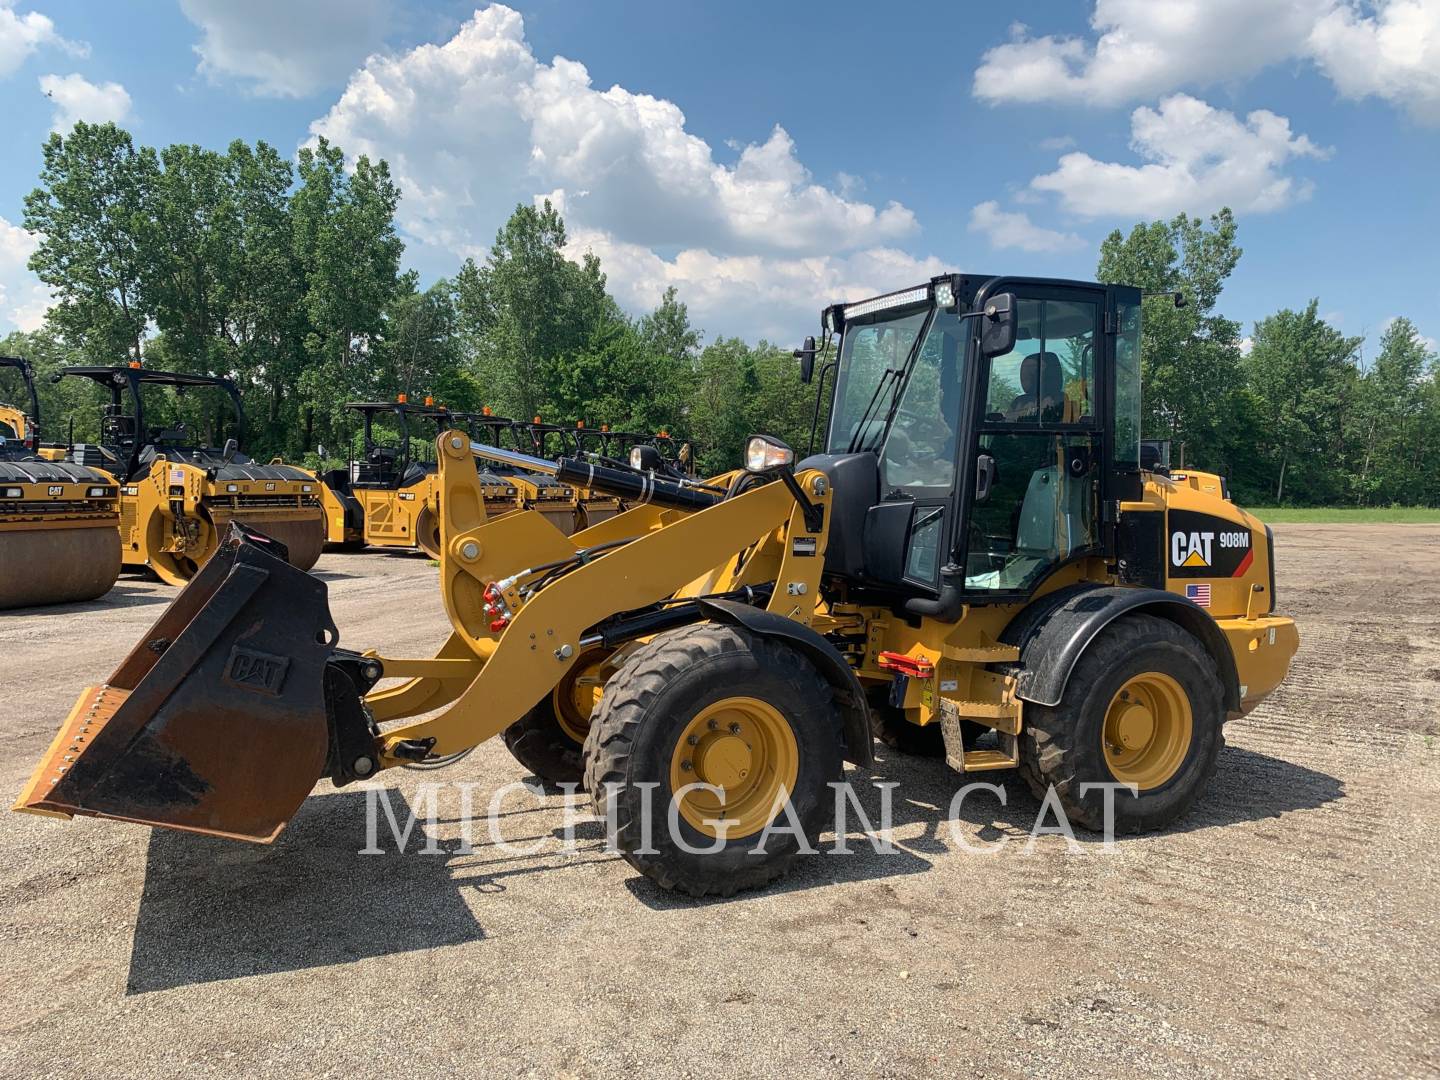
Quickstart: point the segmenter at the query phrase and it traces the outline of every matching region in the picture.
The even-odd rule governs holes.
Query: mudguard
[[[1138,612],[1171,620],[1197,638],[1214,660],[1221,677],[1226,714],[1238,714],[1240,707],[1239,683],[1234,658],[1222,631],[1204,609],[1180,595],[1157,589],[1086,584],[1081,583],[1038,598],[1012,620],[999,637],[1002,642],[1019,647],[1021,655],[1016,674],[1016,695],[1024,700],[1051,707],[1060,703],[1070,675],[1090,641],[1115,618]]]

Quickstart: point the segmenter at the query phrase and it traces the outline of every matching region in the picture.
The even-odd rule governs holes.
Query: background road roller
[[[414,453],[412,427],[418,426],[424,435],[419,446],[429,448],[436,433],[450,426],[465,426],[469,419],[463,414],[453,414],[427,397],[425,404],[411,404],[403,393],[393,402],[351,402],[345,406],[362,416],[362,459],[351,463],[348,477],[326,476],[333,494],[355,502],[359,509],[362,546],[420,549],[432,558],[439,559],[439,488],[436,463],[425,453]],[[514,509],[516,494],[514,485],[487,472],[480,478],[488,506]],[[375,429],[377,419],[389,429],[389,437]]]
[[[132,361],[128,366],[82,366],[62,368],[57,377],[86,378],[104,389],[110,399],[101,409],[100,444],[72,446],[69,456],[77,463],[107,471],[120,483],[120,532],[122,559],[127,566],[148,568],[169,585],[183,585],[213,553],[231,522],[240,521],[283,543],[291,563],[303,571],[312,568],[321,553],[325,535],[318,480],[305,470],[279,463],[259,465],[238,451],[244,437],[244,413],[237,388],[227,378],[149,370]],[[209,440],[201,440],[201,425],[208,430]]]
[[[788,446],[760,434],[746,441],[744,467],[700,485],[569,458],[553,463],[473,441],[457,430],[439,436],[441,584],[453,634],[434,658],[408,659],[340,648],[321,582],[286,566],[263,540],[238,529],[106,682],[85,691],[19,798],[21,810],[105,816],[264,842],[275,837],[322,777],[340,786],[398,765],[441,761],[509,728],[570,753],[526,758],[544,778],[578,769],[622,856],[662,886],[704,896],[760,885],[782,874],[802,850],[799,835],[769,829],[793,819],[812,842],[828,824],[845,764],[872,765],[875,739],[939,755],[964,774],[1014,769],[1085,827],[1101,827],[1109,788],[1118,833],[1162,828],[1188,812],[1216,767],[1224,723],[1248,713],[1281,682],[1299,643],[1294,621],[1276,612],[1271,534],[1260,521],[1202,485],[1140,467],[1140,293],[1134,288],[1056,280],[952,275],[822,313],[827,342],[800,350],[801,379],[809,381],[818,351],[835,346],[825,450],[798,463]],[[570,536],[533,511],[487,519],[481,505],[477,456],[613,493],[632,509]]]
[[[40,407],[29,365],[21,358],[0,357],[0,609],[95,599],[112,589],[121,569],[118,486],[112,477],[98,470],[60,461],[44,460],[40,455]],[[5,404],[2,398],[13,390],[21,391],[13,399],[24,404]]]

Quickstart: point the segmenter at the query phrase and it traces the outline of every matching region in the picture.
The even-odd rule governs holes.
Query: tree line
[[[747,433],[768,431],[803,449],[809,443],[814,396],[800,384],[790,349],[721,336],[705,342],[673,287],[653,311],[632,318],[614,300],[597,257],[567,258],[565,222],[551,204],[516,207],[483,260],[467,259],[452,276],[421,289],[416,273],[402,270],[403,244],[394,225],[400,194],[385,162],[359,157],[348,169],[342,149],[320,138],[290,161],[265,143],[236,140],[223,152],[192,145],[140,147],[122,127],[81,123],[46,142],[38,187],[25,199],[24,224],[40,239],[30,265],[56,296],[41,330],[0,340],[0,349],[35,362],[51,438],[60,437],[59,417],[72,417],[76,439],[94,438],[98,417],[93,387],[44,377],[64,364],[144,362],[149,367],[224,375],[236,381],[246,404],[251,456],[334,463],[354,452],[358,424],[346,401],[433,397],[454,409],[641,431],[669,430],[692,441],[702,470],[732,467]],[[1440,505],[1440,389],[1436,357],[1408,319],[1393,320],[1367,362],[1363,340],[1345,336],[1318,315],[1318,301],[1259,321],[1246,342],[1240,324],[1219,312],[1223,288],[1241,256],[1235,219],[1227,209],[1205,220],[1184,215],[1112,233],[1101,246],[1097,278],[1187,296],[1184,308],[1160,296],[1144,301],[1145,436],[1172,440],[1175,460],[1225,473],[1242,503]],[[171,403],[176,411],[197,417],[199,406]]]

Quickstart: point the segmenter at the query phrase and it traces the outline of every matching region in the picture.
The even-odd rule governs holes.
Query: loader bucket
[[[84,814],[260,842],[273,841],[324,773],[330,741],[325,692],[326,666],[337,639],[323,583],[288,564],[281,544],[233,524],[213,557],[207,561],[104,685],[85,689],[21,795],[14,809],[67,816]]]

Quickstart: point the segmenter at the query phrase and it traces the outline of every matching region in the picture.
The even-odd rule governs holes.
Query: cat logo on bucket
[[[1207,514],[1179,510],[1170,512],[1169,533],[1169,549],[1170,577],[1241,577],[1253,562],[1252,535],[1243,525]]]

